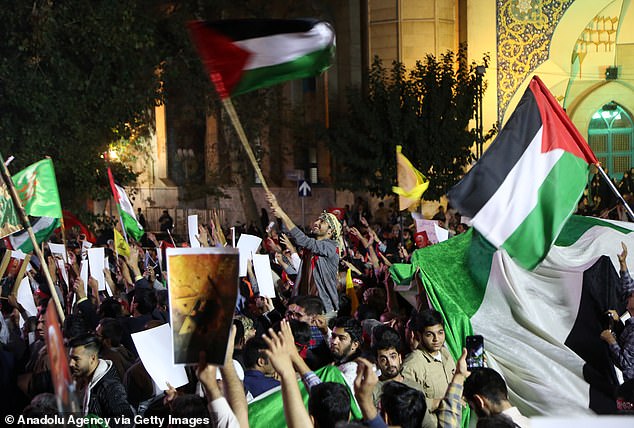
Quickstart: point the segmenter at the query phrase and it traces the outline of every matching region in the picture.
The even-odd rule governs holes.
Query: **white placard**
[[[17,301],[24,309],[31,316],[37,316],[37,308],[35,303],[28,276],[25,276],[22,280],[17,291]],[[20,317],[19,325],[21,329],[26,321],[21,317]]]
[[[432,244],[437,244],[439,241],[438,237],[436,233],[436,228],[433,226],[437,226],[438,224],[437,220],[417,219],[416,222],[416,232],[426,232],[428,240]]]
[[[183,364],[175,365],[172,362],[172,355],[165,351],[170,349],[172,345],[171,332],[171,328],[169,324],[163,324],[163,325],[147,330],[136,333],[131,335],[140,358],[146,370],[156,384],[163,390],[168,390],[167,382],[175,388],[188,384],[188,379]]]
[[[64,244],[62,244],[48,243],[48,246],[52,254],[55,255],[60,256],[64,263],[68,263],[68,255],[65,247]]]
[[[26,255],[25,253],[20,250],[16,250],[11,252],[11,257],[16,259],[23,260],[25,259]]]
[[[438,240],[438,242],[442,242],[447,240],[449,237],[449,232],[448,230],[441,227],[436,224],[434,224],[434,228],[436,236]]]
[[[90,269],[90,275],[97,280],[98,284],[98,290],[102,291],[106,289],[106,285],[105,278],[103,271],[105,267],[104,262],[105,252],[103,247],[99,247],[95,248],[88,248],[88,261]]]
[[[81,261],[80,273],[80,277],[83,282],[84,288],[84,295],[88,297],[87,287],[88,289],[88,263],[85,259]]]
[[[198,215],[188,215],[188,231],[189,237],[190,247],[195,248],[200,248],[201,246],[199,241],[197,237],[198,233]]]
[[[64,261],[64,260],[55,258],[55,261],[58,269],[61,273],[64,281],[70,287],[68,273],[66,269],[66,265]]]
[[[252,235],[246,234],[242,234],[239,239],[237,245],[238,250],[239,248],[239,276],[243,277],[247,275],[247,263],[249,259],[251,259],[253,254],[256,253],[262,241],[262,238]]]
[[[257,281],[260,296],[274,298],[275,296],[275,290],[269,256],[267,255],[253,254],[253,262],[254,270]]]

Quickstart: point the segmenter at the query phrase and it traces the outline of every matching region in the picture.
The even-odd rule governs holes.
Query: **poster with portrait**
[[[30,259],[30,255],[27,255],[20,251],[5,250],[2,260],[0,264],[0,298],[7,299],[9,295],[17,295],[18,287],[23,278]]]
[[[193,364],[198,363],[201,350],[205,352],[208,363],[220,364],[224,362],[226,347],[237,297],[239,260],[238,249],[226,247],[222,248],[168,248],[166,252],[170,313],[171,317],[173,364]]]
[[[75,392],[75,387],[72,381],[66,349],[64,345],[64,339],[61,330],[59,317],[53,299],[50,299],[47,308],[45,316],[45,332],[44,336],[49,362],[50,372],[59,412],[65,414],[79,411],[79,406]]]

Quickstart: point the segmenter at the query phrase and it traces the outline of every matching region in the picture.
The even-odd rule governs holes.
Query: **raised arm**
[[[282,332],[276,333],[270,328],[268,335],[262,335],[269,348],[265,352],[274,368],[280,376],[285,418],[289,428],[302,428],[311,427],[312,423],[301,396],[291,358],[288,353],[285,345],[287,340]]]
[[[281,219],[283,223],[288,230],[293,230],[296,226],[290,218],[280,206],[275,196],[271,192],[267,192],[267,199],[271,206],[271,209],[273,213],[277,218]]]

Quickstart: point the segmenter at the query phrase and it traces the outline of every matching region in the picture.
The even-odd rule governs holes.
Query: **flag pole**
[[[608,185],[612,191],[623,204],[631,220],[634,221],[634,213],[631,208],[628,204],[624,199],[612,181],[607,175],[599,163],[595,164],[595,165],[603,178],[608,184]]]
[[[14,206],[17,210],[22,224],[27,231],[35,252],[40,261],[41,266],[46,280],[49,286],[50,292],[58,312],[62,324],[65,320],[65,316],[48,268],[48,265],[38,244],[29,220],[21,203],[10,174],[7,167],[3,161],[2,166],[0,171],[3,181],[10,193]]]
[[[225,109],[229,115],[231,121],[245,150],[250,161],[266,193],[271,193],[262,172],[247,138],[230,97],[223,97],[222,102]]]

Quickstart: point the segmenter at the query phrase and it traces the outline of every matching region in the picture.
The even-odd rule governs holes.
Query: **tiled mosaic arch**
[[[497,98],[498,104],[497,119],[501,122],[510,101],[521,84],[530,73],[549,58],[551,38],[558,23],[568,8],[575,0],[497,0],[496,9],[497,31]]]

